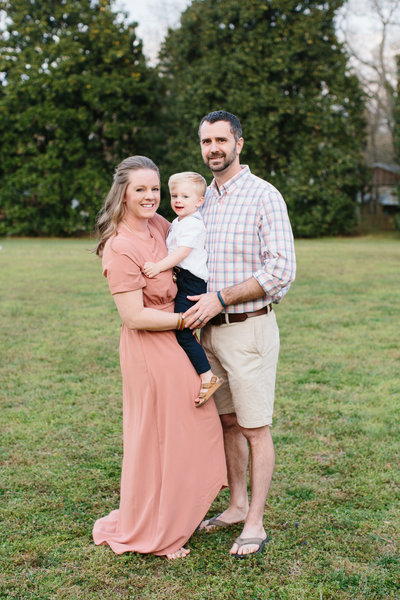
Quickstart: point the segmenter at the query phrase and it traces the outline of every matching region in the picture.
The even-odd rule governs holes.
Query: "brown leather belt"
[[[256,311],[252,312],[240,313],[221,313],[212,318],[208,323],[209,324],[215,326],[219,326],[224,324],[228,324],[238,322],[242,322],[249,318],[259,316],[264,314],[268,314],[272,309],[272,305],[270,304],[265,307]]]

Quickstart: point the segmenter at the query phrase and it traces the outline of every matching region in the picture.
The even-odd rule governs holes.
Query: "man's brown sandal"
[[[205,404],[209,399],[222,384],[223,380],[214,375],[208,383],[201,383],[201,389],[205,389],[207,391],[200,392],[199,397],[200,401],[194,405],[198,408]]]
[[[240,536],[235,539],[235,542],[238,546],[238,551],[242,546],[249,545],[258,545],[258,549],[252,552],[248,553],[240,554],[236,553],[231,555],[232,557],[240,559],[244,559],[249,557],[263,552],[265,545],[269,540],[269,535],[265,539],[261,538],[241,538]]]
[[[213,531],[217,529],[230,527],[243,523],[243,520],[234,522],[233,523],[229,523],[219,518],[222,513],[204,521],[205,524],[202,528],[200,523],[198,530],[201,531]]]

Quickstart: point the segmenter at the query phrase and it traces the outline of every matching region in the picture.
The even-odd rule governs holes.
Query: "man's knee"
[[[253,428],[246,428],[239,425],[239,427],[242,433],[250,443],[255,442],[255,443],[260,440],[264,440],[266,438],[271,438],[270,427],[269,425]]]

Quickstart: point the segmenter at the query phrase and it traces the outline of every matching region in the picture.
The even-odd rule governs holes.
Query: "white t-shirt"
[[[196,212],[179,220],[178,217],[174,219],[168,232],[166,243],[169,253],[182,246],[193,248],[189,255],[180,262],[178,266],[189,271],[194,275],[208,282],[209,275],[207,265],[207,253],[205,249],[206,230],[200,211]]]

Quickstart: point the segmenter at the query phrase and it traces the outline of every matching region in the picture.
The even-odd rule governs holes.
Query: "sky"
[[[130,20],[138,22],[138,26],[136,30],[138,37],[142,39],[144,52],[151,62],[155,62],[160,44],[164,37],[169,26],[173,27],[178,24],[181,12],[190,4],[191,0],[116,0],[116,6],[125,10],[128,12]]]
[[[181,12],[190,4],[192,0],[116,0],[116,7],[127,11],[130,20],[138,22],[136,33],[142,39],[144,52],[150,63],[155,65],[159,47],[166,33],[169,26],[174,27],[178,24]],[[357,52],[363,59],[370,60],[377,45],[381,38],[379,27],[379,19],[370,12],[370,6],[375,3],[370,0],[348,0],[345,6],[346,17],[342,23],[349,34],[352,45]],[[393,41],[389,50],[387,59],[394,64],[390,66],[395,70],[393,55],[400,50],[400,26],[392,30]],[[397,20],[400,24],[400,0],[378,0],[378,4],[385,9],[386,15],[390,7],[396,6]],[[343,41],[343,35],[338,31],[338,38]]]

